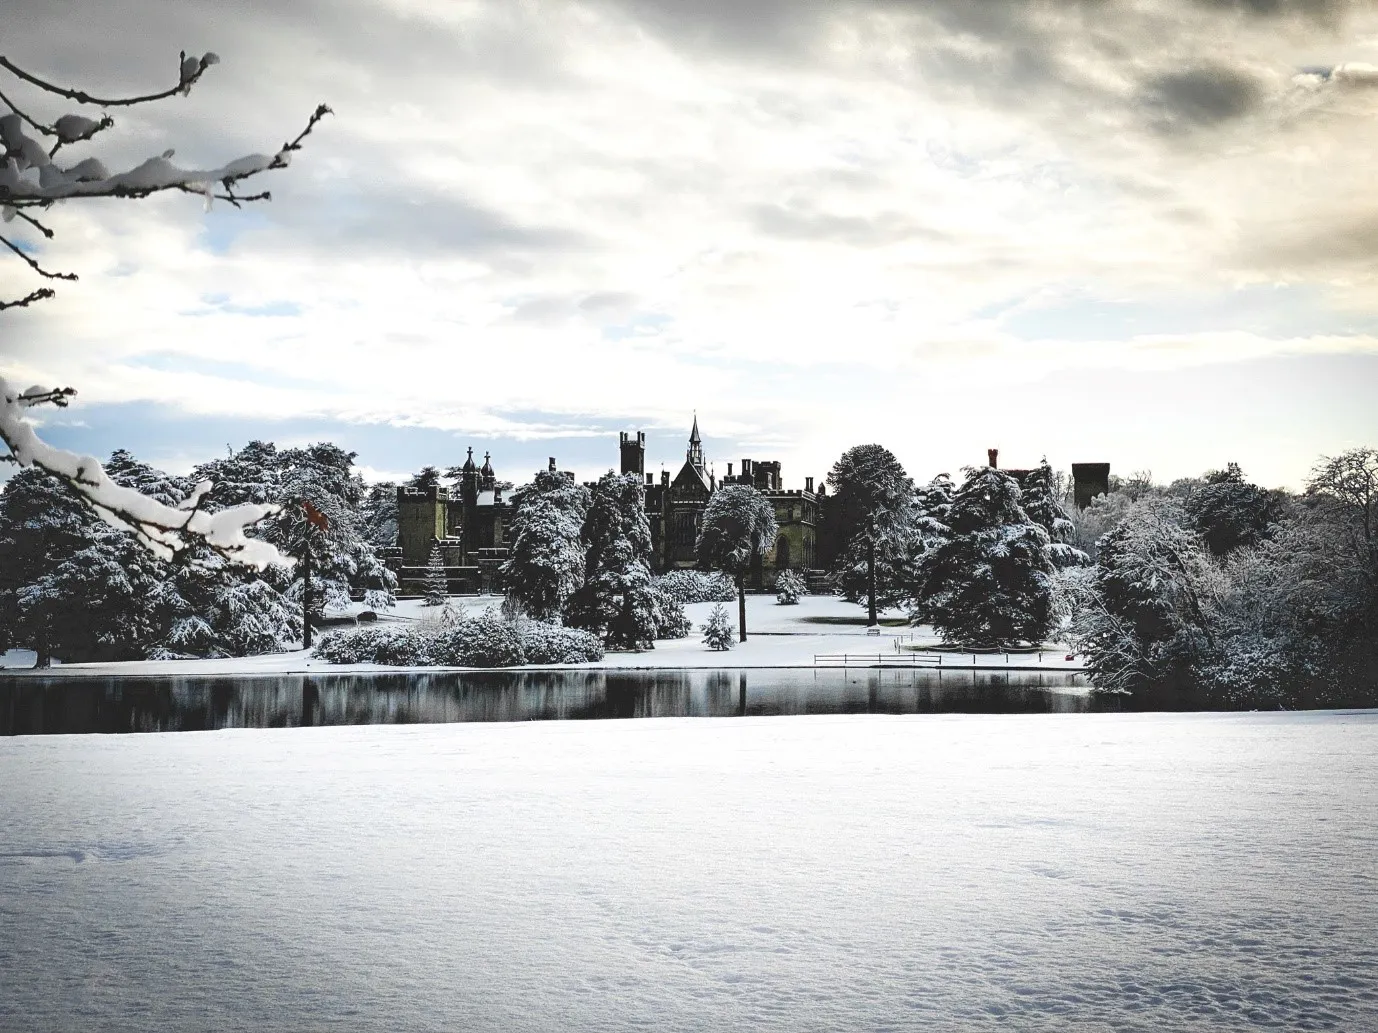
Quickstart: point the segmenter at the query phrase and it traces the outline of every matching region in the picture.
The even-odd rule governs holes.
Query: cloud
[[[336,108],[289,169],[263,177],[275,200],[244,214],[220,205],[206,218],[193,198],[54,209],[44,261],[83,275],[40,310],[0,316],[0,364],[80,386],[84,396],[265,420],[282,411],[512,436],[566,433],[581,420],[626,418],[672,425],[711,398],[719,427],[748,422],[753,441],[842,432],[855,418],[820,413],[876,410],[873,383],[1177,364],[1373,349],[1371,337],[1333,331],[1378,313],[1370,175],[1378,144],[1369,129],[1378,104],[1378,13],[1367,3],[1203,0],[704,0],[464,0],[311,0],[297,5],[248,0],[230,16],[212,0],[25,3],[7,21],[7,54],[69,84],[112,90],[154,88],[173,75],[177,50],[216,50],[224,59],[188,98],[121,112],[109,142],[117,165],[175,146],[180,160],[207,165],[280,144],[321,100]],[[1099,312],[1191,293],[1166,338],[1151,347],[1123,320],[1031,342],[987,314],[1002,307],[1027,312],[1072,295]],[[1268,331],[1231,303],[1239,287],[1280,282],[1305,289],[1305,305],[1285,298]]]

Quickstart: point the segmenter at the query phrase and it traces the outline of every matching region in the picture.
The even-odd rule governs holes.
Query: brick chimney
[[[814,491],[814,479],[811,475],[805,478],[806,487],[805,490],[811,493]]]
[[[556,460],[553,456],[548,458],[548,472],[556,472]]]
[[[988,466],[994,469],[998,469],[998,449],[987,449],[988,459]]]

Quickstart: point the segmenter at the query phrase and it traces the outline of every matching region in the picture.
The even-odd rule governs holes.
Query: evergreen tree
[[[620,475],[608,472],[594,486],[581,534],[585,552],[584,584],[571,595],[566,605],[566,623],[597,634],[608,648],[628,649],[653,648],[658,614],[657,597],[650,570],[652,544],[639,477],[634,474]]]
[[[399,538],[399,518],[397,502],[397,485],[390,481],[376,483],[368,487],[361,503],[359,518],[359,534],[376,551],[397,546]]]
[[[720,603],[714,605],[706,623],[701,626],[703,644],[714,650],[728,650],[732,648],[733,642],[732,628],[728,614],[724,606]]]
[[[395,575],[385,567],[364,531],[363,516],[368,489],[352,468],[355,455],[327,442],[279,451],[273,444],[256,441],[222,459],[198,467],[193,478],[214,480],[215,485],[208,499],[209,507],[231,506],[250,501],[280,505],[281,509],[254,533],[301,561],[310,547],[311,586],[303,584],[304,563],[267,569],[262,576],[287,597],[300,603],[309,589],[313,614],[319,619],[325,607],[344,608],[360,592],[368,609],[385,609],[394,605]],[[324,528],[308,518],[303,502],[327,518]]]
[[[801,596],[807,594],[807,587],[803,577],[793,570],[787,570],[780,573],[776,581],[775,588],[777,596],[777,603],[783,605],[793,605],[798,603]]]
[[[436,467],[428,465],[418,472],[410,477],[404,486],[411,489],[426,490],[440,485],[442,475]],[[458,480],[458,468],[452,468],[446,475]]]
[[[1051,629],[1053,618],[1052,564],[1047,531],[1029,519],[1019,504],[1020,490],[1014,479],[990,467],[968,468],[966,480],[954,497],[946,518],[949,536],[923,557],[919,606],[933,625],[946,639],[969,644],[993,645],[1043,641]]]
[[[731,484],[721,487],[709,497],[696,545],[699,563],[708,568],[722,570],[734,579],[738,596],[740,641],[747,641],[745,594],[745,581],[754,561],[759,560],[774,543],[778,530],[774,507],[756,488],[745,484]]]
[[[424,606],[443,606],[448,600],[448,582],[439,545],[437,543],[432,545],[429,556],[425,581]]]
[[[1056,496],[1054,475],[1045,457],[1038,467],[1028,473],[1023,482],[1020,503],[1026,515],[1048,533],[1050,541],[1050,555],[1056,567],[1063,568],[1088,562],[1087,554],[1069,544],[1075,528]]]
[[[1213,555],[1221,558],[1240,548],[1256,546],[1268,536],[1270,526],[1281,516],[1282,502],[1275,494],[1245,481],[1239,465],[1231,462],[1224,471],[1211,471],[1204,478],[1205,484],[1194,489],[1184,500],[1187,527],[1199,534]]]
[[[869,625],[878,624],[878,604],[896,603],[906,581],[906,561],[914,549],[914,485],[891,451],[875,443],[849,448],[835,463],[826,480],[837,490],[836,511],[843,545],[835,567],[846,586],[858,579],[859,571],[863,570]]]
[[[509,531],[509,556],[500,570],[508,597],[518,603],[525,612],[538,620],[547,621],[560,614],[567,600],[584,582],[586,557],[581,533],[590,502],[589,490],[556,471],[540,471],[532,483],[518,490],[512,500],[514,510]]]

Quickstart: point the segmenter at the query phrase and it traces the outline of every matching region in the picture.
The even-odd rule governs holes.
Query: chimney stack
[[[988,466],[993,469],[998,469],[998,449],[988,449]]]
[[[814,490],[814,478],[811,476],[805,477],[806,491],[812,493]]]
[[[556,460],[554,456],[548,458],[548,472],[556,472]]]

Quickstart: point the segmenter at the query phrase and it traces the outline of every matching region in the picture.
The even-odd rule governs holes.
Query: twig
[[[128,106],[160,100],[185,92],[203,75],[209,65],[204,56],[200,60],[197,70],[183,80],[182,69],[187,56],[183,50],[179,56],[179,81],[176,86],[157,93],[128,98],[100,98],[80,90],[61,87],[34,76],[15,65],[4,57],[0,55],[0,65],[19,78],[46,91],[81,103],[107,107],[114,106]]]
[[[58,273],[50,272],[42,268],[38,262],[5,237],[0,236],[0,243],[6,246],[25,261],[34,270],[44,277],[50,279],[57,279],[75,281],[79,278],[76,273]]]
[[[24,298],[8,302],[0,301],[0,310],[27,306],[38,301],[53,297],[55,293],[51,288],[41,288],[32,292]]]

